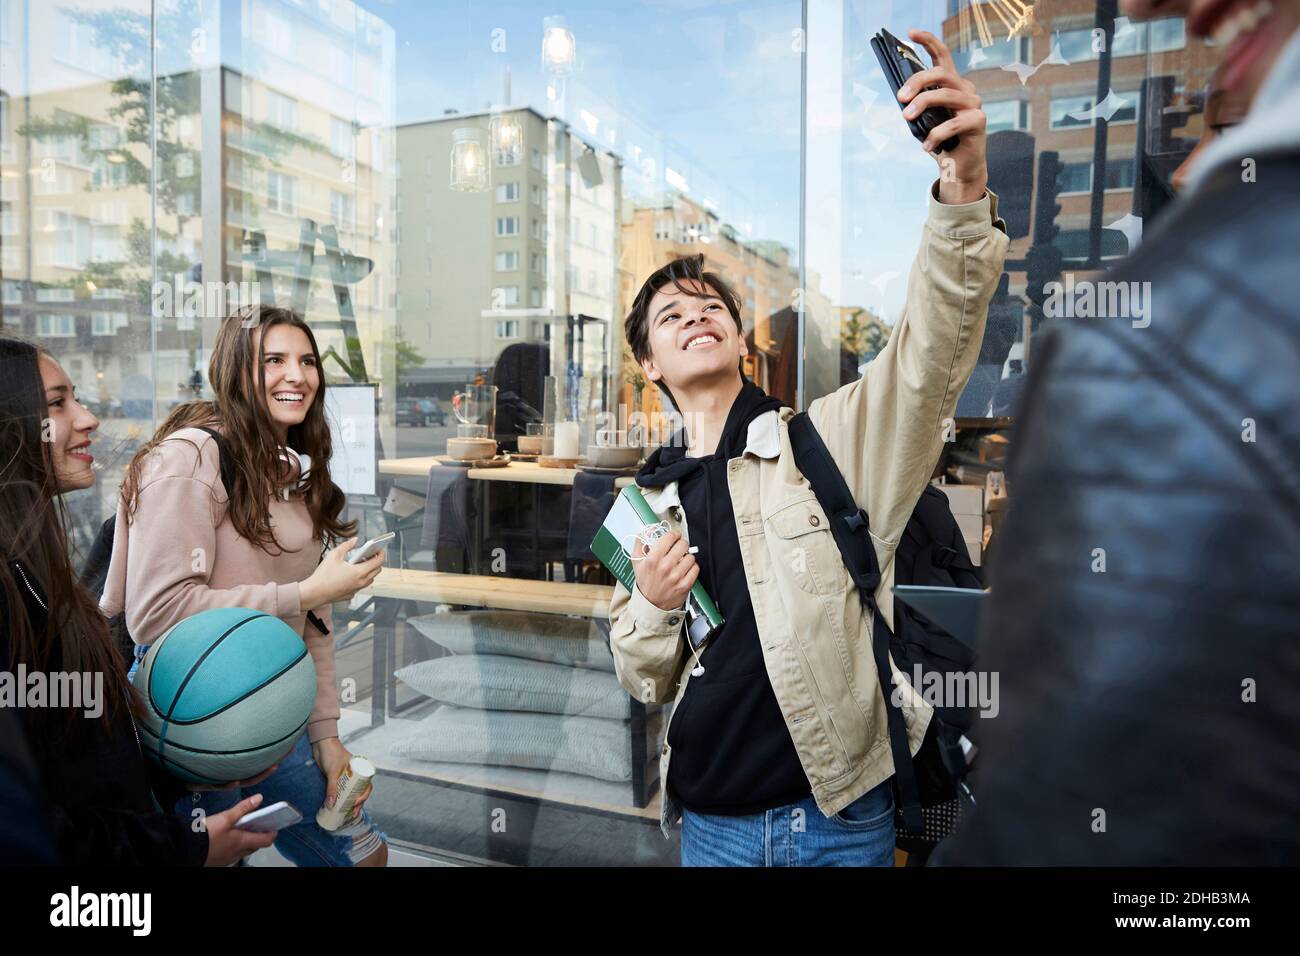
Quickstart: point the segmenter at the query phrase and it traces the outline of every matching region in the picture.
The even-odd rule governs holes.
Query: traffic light
[[[1039,154],[1035,194],[1035,204],[1033,228],[1033,242],[1026,256],[1027,296],[1030,300],[1031,330],[1036,331],[1043,318],[1042,304],[1047,297],[1044,287],[1049,283],[1060,281],[1063,254],[1054,241],[1060,232],[1056,220],[1062,208],[1057,199],[1061,187],[1059,178],[1064,168],[1056,151],[1044,151]]]

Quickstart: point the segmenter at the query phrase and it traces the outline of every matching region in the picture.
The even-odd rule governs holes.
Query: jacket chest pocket
[[[827,517],[815,498],[807,498],[785,505],[766,519],[771,532],[769,539],[773,550],[775,574],[789,576],[807,593],[823,595],[842,593],[849,585],[849,578],[831,531]]]

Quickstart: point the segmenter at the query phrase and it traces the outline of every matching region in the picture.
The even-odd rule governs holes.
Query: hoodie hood
[[[1188,193],[1193,195],[1211,171],[1225,165],[1239,166],[1242,158],[1289,151],[1300,151],[1300,30],[1296,30],[1256,95],[1245,121],[1209,145],[1190,172]]]
[[[636,485],[646,488],[658,488],[677,481],[699,468],[708,458],[718,456],[728,460],[742,454],[746,446],[749,424],[760,415],[785,406],[780,399],[768,395],[750,380],[743,379],[741,389],[730,410],[714,456],[695,458],[687,457],[687,445],[685,429],[681,429],[670,438],[669,442],[653,452],[636,475]]]

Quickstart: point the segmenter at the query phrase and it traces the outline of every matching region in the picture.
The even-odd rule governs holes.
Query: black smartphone
[[[913,48],[882,28],[870,41],[893,93],[895,102],[902,111],[909,105],[898,101],[897,92],[912,75],[927,69]],[[914,119],[905,120],[917,141],[925,142],[932,130],[953,117],[952,111],[944,107],[929,107]],[[959,136],[952,136],[939,145],[939,152],[949,152],[959,145]],[[937,88],[932,85],[924,88],[930,90]]]

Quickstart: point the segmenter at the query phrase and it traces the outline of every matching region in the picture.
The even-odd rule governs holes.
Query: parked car
[[[414,399],[399,399],[396,408],[396,419],[399,426],[404,424],[421,426],[446,425],[446,414],[436,400],[427,398],[416,398]]]

